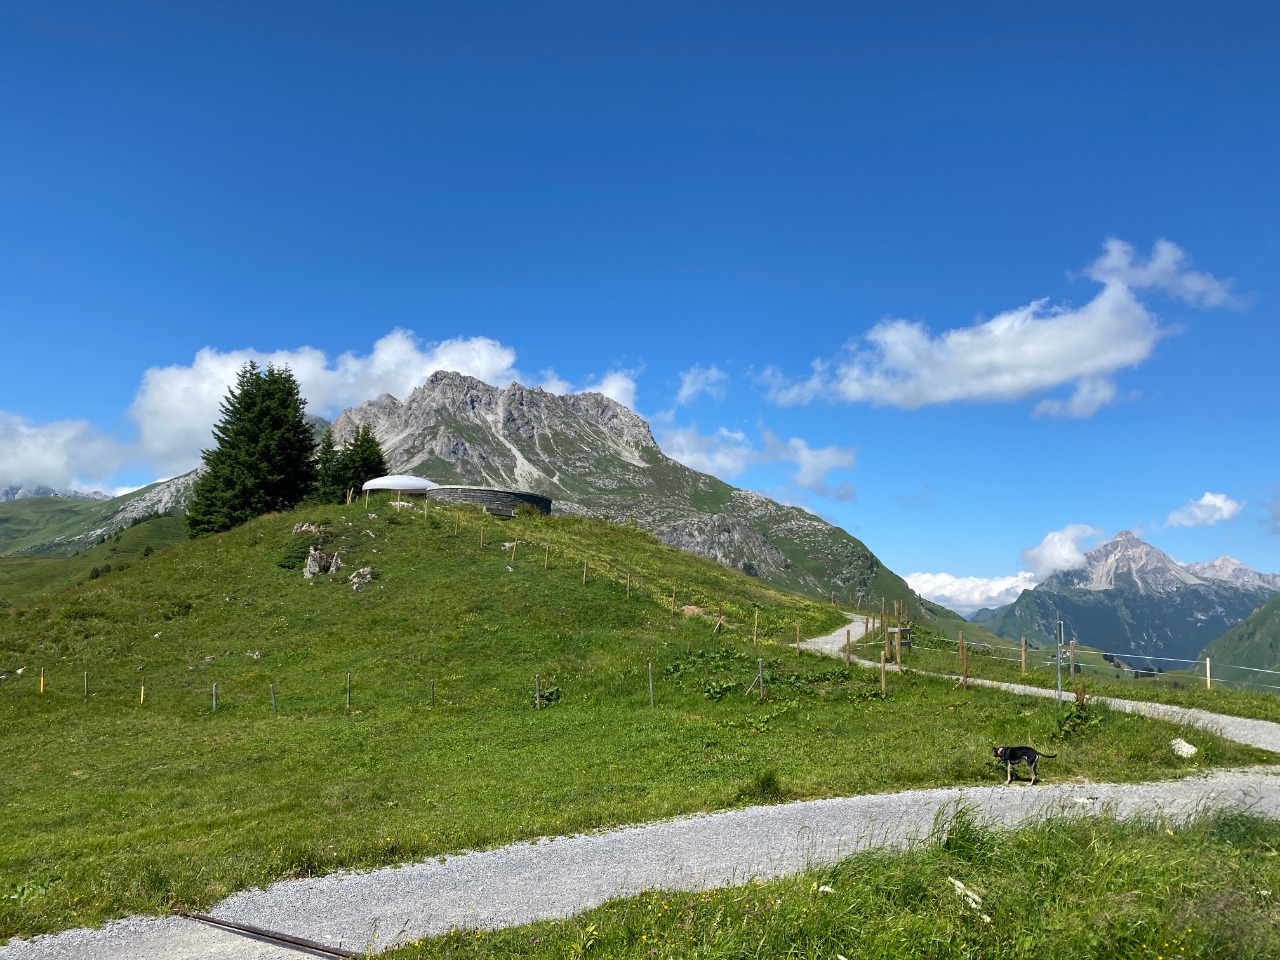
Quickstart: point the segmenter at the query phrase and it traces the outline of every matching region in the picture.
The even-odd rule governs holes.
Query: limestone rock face
[[[668,544],[711,558],[781,587],[816,596],[836,595],[846,601],[875,595],[905,600],[915,616],[929,618],[908,586],[883,566],[860,541],[803,509],[781,504],[686,467],[662,453],[647,422],[626,407],[596,392],[562,396],[514,383],[501,389],[455,372],[437,372],[402,400],[388,395],[342,412],[332,426],[337,443],[348,442],[365,423],[379,440],[390,470],[424,477],[442,484],[470,484],[528,491],[552,498],[555,513],[595,517],[641,526]]]
[[[319,550],[316,546],[312,546],[303,567],[303,577],[309,579],[321,574],[329,574],[337,572],[342,566],[339,553],[327,554]]]

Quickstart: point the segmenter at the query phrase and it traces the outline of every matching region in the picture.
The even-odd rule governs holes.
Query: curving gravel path
[[[962,805],[990,824],[1009,827],[1055,815],[1155,815],[1178,821],[1210,807],[1229,805],[1280,817],[1280,768],[1263,767],[1147,784],[1041,784],[1035,788],[995,786],[944,788],[746,808],[602,832],[514,845],[369,872],[283,882],[232,896],[210,911],[215,916],[349,949],[375,952],[397,943],[462,927],[498,928],[544,918],[569,916],[609,899],[655,888],[702,889],[788,874],[874,847],[901,848],[928,837],[937,815]],[[0,946],[0,960],[197,960],[286,960],[308,954],[181,918],[130,918],[96,930],[79,929]],[[1108,700],[1109,705],[1215,731],[1227,738],[1280,752],[1280,725],[1155,704]],[[813,649],[842,654],[843,630],[808,642]],[[986,682],[1032,696],[1056,695],[1042,689]]]

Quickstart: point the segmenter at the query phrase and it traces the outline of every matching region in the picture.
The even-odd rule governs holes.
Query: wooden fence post
[[[887,695],[887,657],[886,653],[882,651],[881,654],[881,687],[882,697]]]
[[[1076,649],[1076,642],[1074,639],[1069,642],[1069,672],[1073,685],[1075,681],[1076,671],[1075,655]]]
[[[797,656],[800,656],[801,649],[800,646],[800,625],[798,621],[795,626],[795,636],[796,638],[795,643]]]
[[[1211,665],[1210,658],[1206,657],[1205,665],[1206,669],[1206,689],[1211,689]]]
[[[537,710],[542,709],[541,694],[540,675],[535,675],[535,705]]]
[[[545,545],[544,560],[544,572],[548,571],[549,557],[549,545]]]
[[[753,646],[757,645],[758,633],[759,612],[757,607],[754,614],[753,633]]]
[[[846,629],[846,639],[844,653],[844,658],[846,667],[849,667],[851,663],[851,629]]]
[[[584,557],[583,567],[582,584],[585,586],[587,582],[588,562]]]
[[[1022,675],[1026,675],[1026,641],[1025,636],[1022,636],[1020,641],[1021,645],[1021,671]]]

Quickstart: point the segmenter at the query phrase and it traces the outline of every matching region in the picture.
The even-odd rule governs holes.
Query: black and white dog
[[[1006,784],[1012,783],[1014,766],[1019,763],[1026,763],[1031,775],[1031,785],[1035,785],[1037,781],[1037,764],[1040,757],[1056,758],[1056,755],[1041,753],[1029,746],[999,746],[993,748],[993,755],[1005,764],[1007,772]]]

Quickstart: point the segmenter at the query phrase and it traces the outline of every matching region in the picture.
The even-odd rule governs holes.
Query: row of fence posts
[[[968,670],[967,649],[962,632],[959,632],[958,651],[961,673],[961,685],[967,690],[968,684]],[[1074,680],[1076,676],[1076,655],[1077,641],[1073,639],[1066,644],[1068,652],[1068,676]],[[1027,672],[1027,644],[1025,635],[1020,637],[1020,666],[1021,674],[1025,676]],[[1205,671],[1205,689],[1212,689],[1211,658],[1206,657],[1204,661]],[[1061,650],[1058,650],[1056,655],[1061,657]]]

